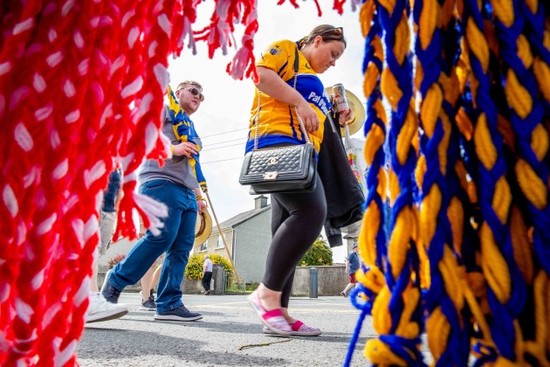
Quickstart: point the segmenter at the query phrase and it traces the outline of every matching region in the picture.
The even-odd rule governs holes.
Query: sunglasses
[[[324,40],[339,40],[343,39],[344,35],[343,32],[343,27],[334,27],[336,28],[329,29],[324,31],[319,34],[323,39]]]
[[[183,88],[179,90],[186,90],[190,92],[193,96],[198,97],[201,102],[204,101],[204,96],[197,88],[193,87],[189,88]]]

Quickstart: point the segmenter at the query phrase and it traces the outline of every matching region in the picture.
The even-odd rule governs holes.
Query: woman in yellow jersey
[[[310,140],[318,153],[323,139],[324,122],[332,107],[323,85],[317,75],[334,66],[345,50],[346,44],[342,28],[329,25],[321,25],[314,28],[308,35],[297,42],[286,40],[276,41],[269,46],[256,63],[259,78],[251,112],[250,127],[246,150],[252,150],[256,136],[259,148],[275,145],[302,144],[306,141],[296,114],[301,118]],[[321,334],[321,330],[307,325],[289,315],[288,306],[295,268],[297,264],[320,233],[326,217],[327,207],[323,185],[318,175],[316,186],[313,192],[289,194],[272,194],[272,241],[267,255],[265,275],[259,286],[248,298],[264,325],[264,332],[284,335],[315,336]],[[340,112],[339,121],[348,121],[350,110]]]

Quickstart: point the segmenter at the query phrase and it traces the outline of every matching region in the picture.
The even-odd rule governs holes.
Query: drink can
[[[336,84],[332,87],[332,92],[334,99],[334,108],[336,112],[340,112],[342,111],[349,110],[350,109],[345,92],[345,88],[344,88],[343,84],[340,83]]]

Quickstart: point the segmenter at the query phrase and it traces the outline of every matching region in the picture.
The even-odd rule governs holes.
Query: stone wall
[[[339,264],[340,265],[324,266],[316,266],[318,279],[317,296],[338,296],[348,283],[348,277],[345,270],[345,265]],[[292,289],[292,296],[309,296],[310,290],[310,279],[311,267],[298,267],[297,266]]]
[[[317,296],[338,296],[348,283],[348,277],[345,271],[345,266],[341,264],[329,266],[316,266],[318,278],[318,283]],[[292,288],[292,296],[310,296],[310,281],[311,267],[297,267]],[[220,265],[214,264],[212,284],[213,294],[219,295],[224,294],[225,290],[223,273],[223,269]],[[182,285],[184,294],[201,294],[203,290],[200,280],[193,280],[185,279]],[[123,291],[139,292],[141,288],[139,283],[128,287]],[[101,271],[98,275],[98,281],[100,289],[106,272]]]

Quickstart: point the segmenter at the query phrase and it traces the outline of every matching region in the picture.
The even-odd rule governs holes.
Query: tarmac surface
[[[290,302],[290,314],[309,325],[321,328],[324,333],[316,337],[297,337],[287,338],[264,335],[259,319],[248,303],[245,295],[184,295],[184,303],[190,310],[202,313],[204,319],[194,322],[154,321],[154,312],[140,310],[140,294],[123,292],[119,301],[128,305],[130,312],[120,319],[87,324],[77,351],[79,365],[83,367],[110,366],[163,366],[342,366],[360,311],[353,307],[348,298],[341,297],[321,297],[317,298],[293,297]],[[354,351],[351,366],[371,366],[362,353],[367,340],[376,336],[371,324],[371,319],[368,315],[363,324],[358,342]]]

